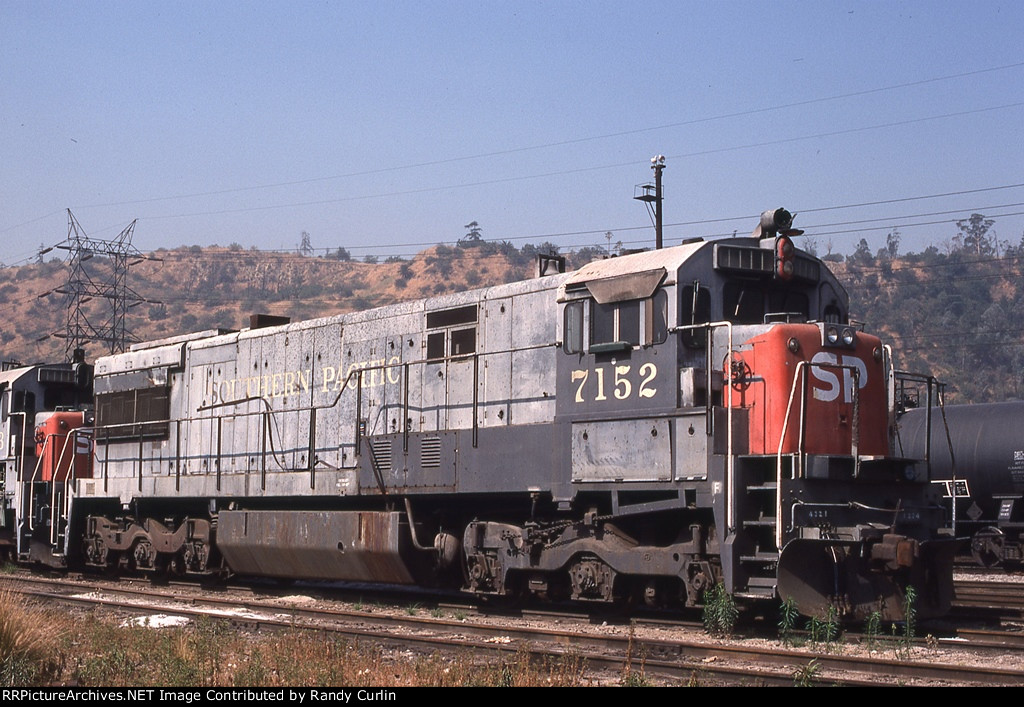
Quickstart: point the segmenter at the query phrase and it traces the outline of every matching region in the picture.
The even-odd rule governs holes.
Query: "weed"
[[[434,607],[430,612],[431,617],[436,618],[443,618],[443,612],[440,608]]]
[[[703,619],[705,630],[710,634],[716,636],[728,636],[732,634],[738,617],[738,609],[733,598],[726,590],[722,583],[718,583],[712,589],[705,591],[703,598],[704,604]]]
[[[778,626],[780,639],[783,645],[787,647],[791,645],[796,624],[799,614],[795,600],[791,596],[783,602],[780,608]]]
[[[120,645],[116,645],[105,651],[88,655],[83,659],[76,672],[75,681],[82,685],[102,685],[119,686],[136,684],[130,681],[133,676],[138,680],[137,669],[142,665],[132,655],[130,651]]]
[[[881,613],[876,610],[871,613],[865,623],[864,634],[868,650],[874,650],[877,646],[879,637],[881,634]]]
[[[642,671],[630,671],[632,672],[625,673],[620,681],[620,685],[624,687],[650,687],[651,684]]]
[[[231,683],[235,686],[267,685],[271,674],[265,664],[265,659],[259,647],[254,647],[249,655],[243,657],[243,664],[236,670]]]
[[[500,676],[497,685],[499,687],[515,687],[515,680],[513,671],[511,666],[507,664],[502,664],[500,671]]]
[[[808,624],[808,629],[810,640],[812,644],[824,644],[826,651],[831,649],[834,642],[838,639],[840,631],[840,625],[838,612],[835,607],[830,605],[827,610],[824,617],[810,617]]]
[[[633,661],[635,649],[635,624],[631,623],[628,636],[627,649],[627,653],[622,675],[620,679],[620,685],[627,687],[644,687],[651,686],[645,675],[643,656],[641,660],[640,670],[633,670]]]
[[[916,616],[917,612],[916,607],[917,594],[914,587],[908,585],[906,589],[903,605],[904,615],[904,638],[907,648],[911,644],[916,634]]]
[[[810,660],[808,664],[796,670],[793,675],[794,686],[799,687],[813,687],[821,671],[821,665],[817,658]]]
[[[891,627],[894,654],[897,659],[904,660],[909,659],[916,631],[916,619],[917,615],[916,608],[917,593],[913,586],[907,586],[904,597],[903,604],[904,621],[900,630],[894,622]]]
[[[891,645],[895,660],[907,660],[910,656],[910,647],[905,641],[901,630],[896,623],[892,623],[890,628],[891,636]]]

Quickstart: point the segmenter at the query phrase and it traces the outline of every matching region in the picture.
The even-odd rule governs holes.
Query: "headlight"
[[[835,345],[838,343],[839,337],[839,333],[837,328],[833,326],[829,326],[826,332],[826,340],[828,344]]]
[[[851,328],[845,328],[842,332],[842,341],[845,346],[852,347],[855,341],[855,331]]]

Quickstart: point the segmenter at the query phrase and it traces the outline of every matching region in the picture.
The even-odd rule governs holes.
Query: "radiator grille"
[[[440,467],[441,461],[441,439],[436,438],[425,438],[422,440],[421,455],[421,468],[436,468]]]
[[[386,472],[391,471],[391,453],[392,445],[390,439],[375,439],[370,442],[372,448],[374,463],[377,469],[382,472]]]

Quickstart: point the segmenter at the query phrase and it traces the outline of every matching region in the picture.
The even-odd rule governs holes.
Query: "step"
[[[767,599],[771,599],[775,597],[775,592],[774,588],[751,588],[749,591],[735,592],[734,596],[738,598],[753,600]]]
[[[774,528],[776,525],[776,519],[767,517],[751,520],[744,520],[741,524],[745,527],[770,527]]]
[[[739,559],[743,562],[770,563],[777,562],[779,559],[779,553],[775,552],[756,552],[752,555],[742,555]]]

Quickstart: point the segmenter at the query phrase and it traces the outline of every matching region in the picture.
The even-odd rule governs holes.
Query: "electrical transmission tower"
[[[79,358],[87,343],[103,343],[111,354],[125,351],[128,344],[139,340],[127,332],[125,321],[128,310],[147,301],[128,285],[129,268],[147,258],[130,243],[136,222],[132,221],[117,237],[109,241],[88,237],[69,209],[68,212],[68,235],[65,241],[54,247],[69,251],[67,262],[69,273],[65,287],[50,291],[64,295],[63,305],[66,312],[66,331],[55,336],[66,339],[65,355],[68,361]],[[104,300],[108,306],[87,308],[82,306],[92,300]]]

